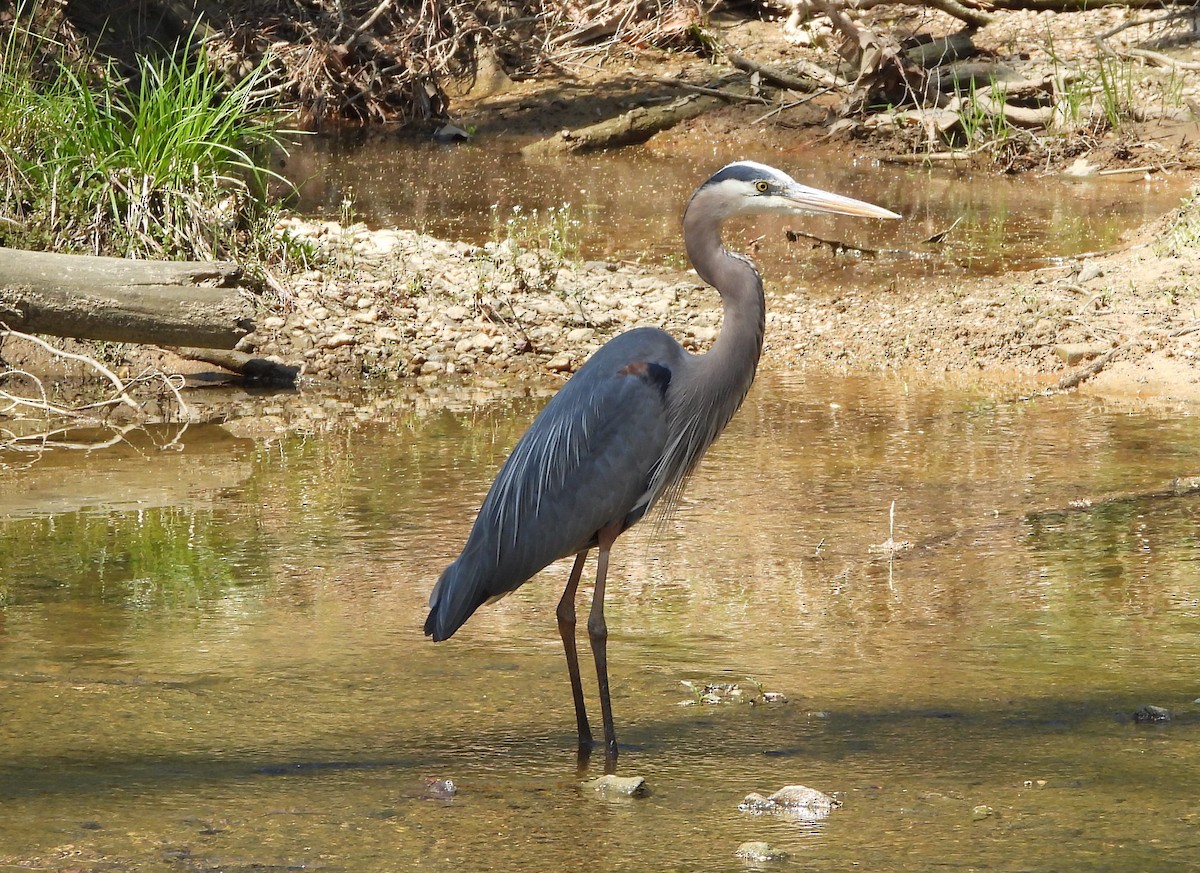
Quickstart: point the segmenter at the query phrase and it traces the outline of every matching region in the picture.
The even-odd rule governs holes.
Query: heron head
[[[694,199],[701,199],[722,218],[752,213],[835,214],[863,217],[896,219],[902,217],[889,210],[864,202],[800,184],[785,173],[763,164],[751,161],[739,161],[728,165],[716,173],[697,190]]]

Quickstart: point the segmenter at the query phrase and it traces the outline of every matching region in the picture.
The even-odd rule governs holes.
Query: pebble
[[[497,338],[490,334],[481,332],[476,334],[469,340],[471,348],[483,351],[490,351],[496,347],[497,343]]]

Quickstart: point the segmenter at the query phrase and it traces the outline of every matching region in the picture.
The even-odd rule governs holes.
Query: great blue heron
[[[581,683],[575,637],[575,597],[588,551],[599,548],[596,580],[588,627],[597,674],[608,770],[615,767],[617,750],[608,685],[604,596],[610,550],[616,538],[661,501],[668,505],[677,500],[691,472],[740,406],[754,378],[761,353],[765,326],[765,303],[761,279],[751,259],[723,247],[719,231],[725,218],[754,213],[828,213],[877,218],[900,218],[895,213],[867,203],[803,186],[781,171],[746,160],[725,166],[694,192],[682,217],[686,254],[701,278],[721,294],[724,309],[722,330],[707,354],[692,355],[662,329],[636,328],[613,338],[587,361],[545,407],[514,448],[486,496],[461,554],[444,570],[432,592],[424,632],[438,642],[449,637],[485,602],[513,591],[553,561],[574,555],[575,561],[556,613],[570,675],[581,759],[590,751],[592,740]]]

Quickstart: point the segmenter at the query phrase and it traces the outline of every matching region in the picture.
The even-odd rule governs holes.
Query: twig
[[[1128,57],[1136,58],[1148,61],[1156,65],[1172,69],[1189,70],[1200,70],[1200,62],[1180,61],[1172,58],[1165,54],[1144,49],[1134,49],[1123,49],[1118,54]]]
[[[963,162],[972,160],[975,156],[986,150],[986,145],[967,150],[959,150],[947,152],[930,152],[885,156],[879,159],[883,162],[905,164],[934,164]]]
[[[48,352],[56,356],[82,363],[93,368],[112,384],[117,390],[117,398],[131,409],[138,410],[138,405],[126,392],[126,386],[114,373],[94,359],[87,356],[73,353],[60,349],[35,336],[13,330],[0,321],[0,338],[10,336],[30,342]]]
[[[139,402],[131,392],[135,389],[156,386],[173,396],[177,418],[183,423],[171,440],[158,447],[164,449],[177,447],[190,422],[190,411],[182,395],[183,377],[149,369],[124,382],[109,369],[88,356],[64,351],[39,338],[6,328],[0,331],[0,339],[19,338],[58,357],[83,363],[113,386],[113,396],[75,406],[53,400],[41,379],[26,370],[0,369],[0,383],[26,382],[23,395],[10,384],[8,390],[0,390],[0,417],[16,424],[0,429],[0,451],[42,452],[53,448],[91,450],[108,447],[122,441],[131,430],[142,429],[152,417],[150,411],[153,397]],[[83,426],[100,428],[113,435],[106,440],[84,442],[56,439],[61,435],[77,431]],[[113,407],[127,407],[133,410],[134,420],[128,423],[117,423],[110,420]],[[0,467],[8,466],[0,460]]]
[[[788,242],[795,242],[801,239],[808,239],[819,245],[827,246],[834,254],[849,253],[872,257],[883,255],[921,260],[928,259],[929,253],[900,249],[875,249],[857,246],[843,241],[826,239],[809,233],[789,229],[784,232]]]
[[[924,244],[941,244],[957,226],[962,222],[964,217],[960,214],[950,226],[941,231],[935,233],[921,242]]]
[[[1101,42],[1127,29],[1182,18],[1190,18],[1196,16],[1193,9],[1180,12],[1172,12],[1148,18],[1136,19],[1123,22],[1093,37],[1093,41]]]
[[[1118,355],[1132,347],[1135,341],[1131,340],[1111,349],[1093,360],[1083,367],[1061,378],[1054,387],[1041,393],[1047,395],[1058,392],[1064,392],[1076,387],[1083,382],[1101,372]]]
[[[1166,167],[1175,165],[1176,161],[1172,164],[1160,166],[1147,165],[1129,168],[1105,169],[1097,172],[1097,176],[1108,176],[1139,173],[1143,174],[1159,172],[1165,171]],[[1200,69],[1199,64],[1196,69]]]
[[[675,87],[695,93],[722,98],[728,100],[767,105],[771,105],[771,101],[760,96],[748,94],[743,94],[728,90],[696,85],[681,80],[664,77],[647,77],[650,81]]]
[[[352,42],[374,25],[376,21],[391,5],[394,0],[382,0],[368,17],[362,21],[345,42],[348,44]]]
[[[751,124],[755,125],[782,112],[792,109],[809,102],[817,97],[821,96],[835,89],[830,88],[822,88],[802,98],[785,103],[765,113],[752,121]]]

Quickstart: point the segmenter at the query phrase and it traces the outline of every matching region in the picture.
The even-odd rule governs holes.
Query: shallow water
[[[281,168],[300,188],[299,210],[339,218],[346,203],[349,215],[375,226],[395,226],[477,243],[505,237],[504,223],[515,213],[567,209],[584,257],[639,260],[648,263],[683,266],[679,216],[694,187],[726,163],[741,159],[761,160],[793,174],[800,182],[879,204],[903,215],[903,223],[827,217],[759,217],[746,229],[731,229],[729,238],[742,250],[752,241],[768,282],[805,283],[820,293],[838,282],[843,267],[854,255],[836,255],[804,238],[789,243],[786,229],[885,253],[856,268],[885,287],[899,278],[1029,269],[1085,253],[1120,248],[1132,232],[1176,207],[1193,182],[1186,174],[1124,175],[1071,179],[1058,175],[1015,175],[920,168],[852,160],[842,151],[787,131],[764,130],[762,138],[749,148],[695,139],[672,148],[669,154],[633,149],[554,160],[525,159],[514,153],[517,141],[447,146],[401,140],[311,139],[297,146]],[[949,230],[942,244],[924,242]]]
[[[793,855],[780,869],[1132,870],[1191,867],[1197,847],[1200,498],[1115,502],[1088,512],[1047,512],[1078,498],[1159,488],[1169,477],[1196,472],[1200,422],[1184,414],[1119,410],[1076,396],[1012,403],[983,391],[874,379],[765,376],[706,461],[675,518],[634,529],[615,550],[608,597],[609,651],[623,772],[647,778],[650,797],[606,801],[579,787],[570,696],[552,613],[567,569],[556,565],[510,598],[481,610],[453,640],[434,646],[420,634],[430,584],[461,542],[496,466],[544,399],[294,397],[287,402],[327,410],[331,428],[243,438],[250,428],[191,428],[182,454],[154,454],[151,441],[116,455],[59,454],[0,480],[0,869],[184,869],[742,870],[737,844],[760,838]],[[845,805],[815,825],[739,812],[741,797],[793,783],[839,793]],[[697,706],[683,682],[737,682],[785,694],[786,704]],[[1134,725],[1130,714],[1148,702],[1177,713],[1167,726]],[[451,801],[427,797],[426,778],[452,779],[460,791]],[[879,547],[889,536],[915,545],[891,559]]]

